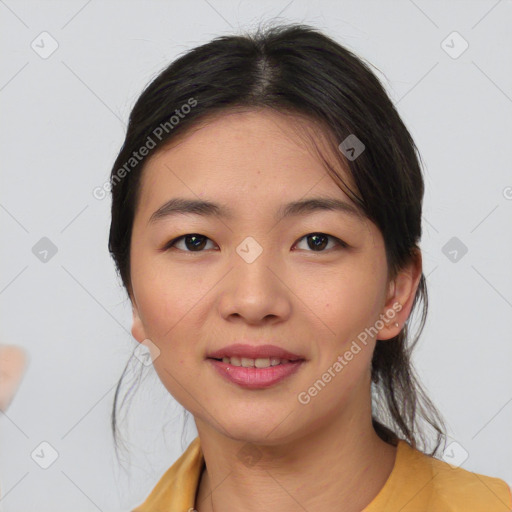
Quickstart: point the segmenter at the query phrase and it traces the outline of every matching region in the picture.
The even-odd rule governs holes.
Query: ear
[[[382,312],[384,316],[386,325],[378,334],[377,339],[386,340],[394,337],[399,334],[410,314],[416,293],[422,274],[422,258],[420,249],[416,249],[413,256],[410,261],[389,284],[389,288],[384,308]]]
[[[141,317],[140,316],[138,308],[135,299],[132,295],[131,299],[132,307],[132,312],[133,318],[131,331],[134,338],[139,342],[143,342],[147,338]]]

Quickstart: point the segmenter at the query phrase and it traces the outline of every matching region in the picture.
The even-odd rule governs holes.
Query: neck
[[[326,425],[312,429],[298,438],[282,440],[268,439],[250,443],[230,438],[199,419],[195,419],[206,466],[201,477],[196,498],[196,511],[203,512],[242,510],[249,512],[267,510],[282,512],[300,508],[311,512],[340,509],[341,504],[344,512],[359,512],[370,503],[384,485],[392,470],[395,460],[396,448],[380,439],[373,428],[371,418],[371,405],[362,411],[360,402],[326,421]],[[240,457],[240,451],[246,449],[249,458]]]

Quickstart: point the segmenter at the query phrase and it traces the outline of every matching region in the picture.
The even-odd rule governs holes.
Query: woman
[[[416,379],[409,357],[416,340],[408,330],[412,312],[421,305],[419,332],[425,321],[427,296],[419,246],[424,185],[414,142],[376,77],[358,57],[311,27],[293,25],[273,28],[248,36],[220,37],[183,55],[168,67],[142,93],[131,113],[125,141],[111,172],[112,214],[109,247],[133,307],[132,336],[150,349],[153,366],[166,389],[193,417],[199,434],[135,512],[168,511],[335,510],[354,511],[504,511],[512,507],[510,492],[505,481],[460,469],[463,446],[451,445],[452,465],[433,457],[444,436],[444,423]],[[429,451],[420,420],[436,435],[436,446]],[[117,395],[113,415],[114,436]]]

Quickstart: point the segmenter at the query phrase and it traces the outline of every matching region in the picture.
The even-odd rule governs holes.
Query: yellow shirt
[[[500,479],[471,472],[459,467],[453,467],[448,463],[427,455],[416,449],[403,440],[399,440],[394,467],[386,482],[377,495],[361,512],[512,512],[512,500],[511,491],[506,482]],[[201,474],[204,468],[204,459],[200,445],[199,437],[196,437],[183,454],[163,475],[147,499],[131,512],[192,512],[195,506],[195,498]]]

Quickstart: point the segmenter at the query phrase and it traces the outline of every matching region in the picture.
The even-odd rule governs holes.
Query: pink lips
[[[287,377],[295,373],[305,362],[305,357],[295,354],[273,345],[263,345],[257,346],[241,344],[235,344],[223,348],[208,355],[208,360],[219,374],[227,380],[247,389],[262,389],[267,388],[276,384]],[[273,358],[286,359],[290,362],[264,368],[235,366],[229,363],[225,363],[221,360],[217,360],[226,357],[242,357],[254,359],[263,358]]]

